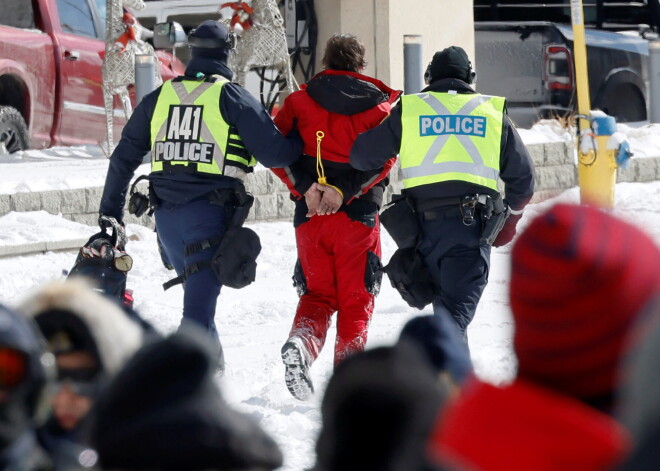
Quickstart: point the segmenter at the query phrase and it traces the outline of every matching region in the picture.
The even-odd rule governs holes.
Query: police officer
[[[506,114],[505,98],[477,94],[471,86],[477,76],[466,53],[461,47],[452,46],[435,53],[426,73],[427,87],[418,94],[403,96],[401,102],[379,126],[360,135],[353,145],[350,156],[351,165],[360,170],[377,169],[393,154],[399,154],[405,193],[416,213],[420,231],[416,247],[428,271],[433,289],[433,307],[436,315],[449,312],[467,341],[466,330],[475,313],[478,302],[487,283],[491,245],[482,239],[483,231],[491,228],[485,217],[495,217],[492,222],[508,217],[492,245],[498,247],[511,241],[524,207],[533,196],[535,176],[530,156]],[[499,177],[504,183],[504,201],[500,200],[497,183]]]
[[[214,320],[217,300],[222,285],[210,267],[186,275],[186,268],[211,259],[232,215],[231,197],[243,188],[242,181],[257,161],[268,167],[282,167],[292,164],[300,155],[302,144],[298,136],[284,137],[275,126],[270,116],[251,94],[240,86],[229,82],[233,75],[227,64],[228,53],[234,47],[235,36],[217,21],[206,20],[188,34],[192,57],[183,76],[168,81],[141,100],[124,128],[121,139],[111,157],[99,213],[121,220],[128,186],[132,176],[146,154],[151,151],[151,191],[156,201],[155,219],[157,232],[165,257],[180,276],[186,276],[184,285],[183,322],[196,322],[218,339]],[[208,240],[211,245],[186,255],[186,247]],[[220,369],[224,363],[218,338]]]

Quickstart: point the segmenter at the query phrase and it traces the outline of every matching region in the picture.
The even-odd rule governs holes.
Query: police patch
[[[481,116],[461,115],[423,115],[419,117],[419,136],[435,136],[451,134],[456,135],[464,135],[481,137],[485,137],[486,131],[487,119]]]
[[[199,141],[202,119],[203,106],[187,105],[171,105],[170,108],[166,126],[166,139],[170,141]]]
[[[189,142],[176,142],[160,141],[155,143],[154,150],[154,159],[156,162],[169,161],[183,161],[204,163],[211,164],[215,145],[211,143]]]
[[[153,159],[157,162],[166,161],[183,161],[205,163],[212,163],[215,143],[199,142],[201,133],[203,106],[197,105],[171,105],[166,125],[165,141],[155,142]]]

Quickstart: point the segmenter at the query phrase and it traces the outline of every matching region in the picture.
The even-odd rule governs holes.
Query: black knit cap
[[[117,375],[98,399],[93,410],[93,421],[91,435],[103,469],[142,470],[271,470],[282,466],[283,457],[276,443],[251,417],[233,410],[223,398],[214,377],[216,361],[214,357],[216,348],[205,331],[188,324],[173,335],[146,345],[132,357],[124,369]]]
[[[467,54],[463,48],[456,46],[451,46],[435,53],[429,66],[430,82],[445,78],[456,78],[470,83],[469,73],[472,68]]]
[[[420,349],[412,343],[402,342],[392,347],[379,347],[354,354],[338,365],[327,386],[321,406],[322,428],[316,445],[317,457],[316,471],[361,471],[368,470],[391,471],[426,469],[425,442],[447,393]]]
[[[191,31],[188,37],[191,48],[192,57],[206,57],[226,61],[228,54],[227,42],[229,33],[226,27],[217,21],[213,20],[204,20],[198,27]],[[215,41],[219,47],[211,47]],[[194,45],[197,39],[199,46]]]
[[[433,315],[418,316],[408,321],[404,326],[400,334],[400,341],[411,341],[419,346],[437,373],[447,372],[455,383],[461,384],[472,374],[473,369],[469,350],[449,312],[445,308],[441,308],[444,312]]]

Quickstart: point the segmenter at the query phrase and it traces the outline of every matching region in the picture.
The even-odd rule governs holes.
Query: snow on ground
[[[656,123],[651,123],[641,122],[639,123],[617,123],[617,131],[626,135],[629,141],[634,158],[639,158],[660,157],[660,124]],[[518,129],[519,134],[526,144],[535,144],[547,142],[573,142],[575,138],[575,129],[566,127],[561,121],[555,120],[541,120],[529,129]]]
[[[315,440],[321,424],[319,406],[325,386],[332,372],[332,349],[335,337],[334,326],[329,333],[325,348],[311,370],[317,393],[310,402],[299,402],[289,394],[284,384],[284,368],[280,359],[280,349],[287,336],[298,299],[291,280],[296,254],[293,226],[288,222],[250,224],[261,237],[263,249],[258,261],[257,281],[243,290],[224,288],[219,299],[216,320],[225,351],[227,373],[220,383],[225,396],[234,407],[250,415],[276,438],[285,456],[284,471],[302,470],[313,465]],[[477,374],[484,379],[496,383],[508,381],[515,373],[515,361],[511,347],[512,324],[507,298],[510,246],[493,250],[489,282],[469,331],[470,347]],[[84,147],[25,152],[17,156],[0,156],[1,172],[0,193],[69,188],[80,186],[102,186],[108,161],[93,149]],[[153,231],[138,225],[128,225],[128,232],[132,237],[126,249],[136,262],[128,277],[128,287],[134,290],[137,310],[163,333],[172,332],[178,326],[182,305],[182,288],[178,286],[164,292],[160,284],[173,276],[161,264]],[[74,250],[13,257],[0,258],[0,302],[13,306],[34,288],[50,280],[64,278],[63,271],[72,267],[76,254]],[[43,212],[11,213],[0,218],[0,246],[88,236],[99,230]],[[616,205],[613,213],[641,227],[660,243],[660,182],[647,183],[621,183],[616,186]],[[394,343],[405,322],[415,315],[432,313],[430,307],[421,312],[409,307],[384,278],[369,334],[368,347]],[[628,130],[632,142],[648,155],[660,156],[657,125]],[[519,227],[524,228],[533,217],[557,201],[579,203],[579,191],[573,187],[552,200],[528,206]],[[526,141],[543,142],[566,139],[560,127],[541,124],[539,128],[520,132]],[[388,233],[383,232],[383,258],[386,262],[396,248]]]
[[[298,299],[291,281],[296,256],[293,227],[287,221],[249,225],[260,235],[263,247],[259,260],[256,282],[242,290],[224,288],[219,300],[216,320],[225,351],[228,372],[220,382],[225,396],[234,407],[250,415],[276,438],[286,456],[284,470],[302,470],[314,463],[314,443],[321,424],[319,406],[324,389],[332,371],[332,350],[335,334],[331,329],[324,350],[311,370],[317,393],[311,401],[303,403],[293,398],[285,388],[279,351],[287,336]],[[497,383],[511,379],[515,371],[515,362],[511,346],[512,322],[510,317],[507,296],[510,250],[508,246],[493,250],[490,279],[469,332],[470,346],[477,374],[486,380]],[[161,284],[173,276],[161,264],[153,231],[138,225],[128,225],[128,233],[133,237],[126,248],[136,261],[128,277],[128,287],[134,290],[137,310],[163,333],[172,332],[178,326],[182,304],[182,289],[179,285],[163,293]],[[62,272],[71,268],[76,255],[75,250],[14,257],[0,259],[0,302],[13,306],[35,287],[50,280],[63,278]],[[98,228],[78,224],[43,212],[12,213],[0,218],[0,244],[50,239],[71,234],[92,235]],[[645,229],[656,241],[660,241],[660,205],[651,203],[660,201],[660,182],[647,183],[623,183],[617,185],[615,214]],[[368,347],[394,343],[405,321],[416,315],[432,312],[430,308],[418,311],[407,306],[384,278],[369,334]],[[579,191],[574,187],[551,200],[528,206],[520,225],[523,229],[533,217],[557,201],[578,203]],[[393,240],[383,233],[383,258],[387,261],[395,249]]]
[[[559,120],[542,120],[535,124],[529,129],[518,128],[517,130],[523,140],[527,144],[535,144],[549,142],[570,142],[574,140],[576,130],[568,128]]]
[[[0,180],[0,194],[11,194],[23,192],[75,189],[91,187],[103,187],[109,161],[99,146],[90,146],[56,147],[45,150],[33,150],[23,151],[12,154],[0,154],[0,165],[2,176]],[[137,174],[150,173],[149,164],[139,166]]]

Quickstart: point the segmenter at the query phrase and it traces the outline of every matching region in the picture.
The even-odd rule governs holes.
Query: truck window
[[[0,15],[0,24],[6,26],[19,28],[30,29],[35,28],[34,13],[31,1],[19,0],[4,0],[2,7],[2,15]]]
[[[107,15],[106,11],[107,5],[106,6],[107,0],[95,0],[96,6],[96,11],[98,12],[99,16],[101,19],[101,23],[105,28],[105,18]]]
[[[61,26],[63,31],[69,33],[81,36],[86,36],[94,38],[98,37],[91,9],[86,0],[57,0],[57,5],[59,13]]]

